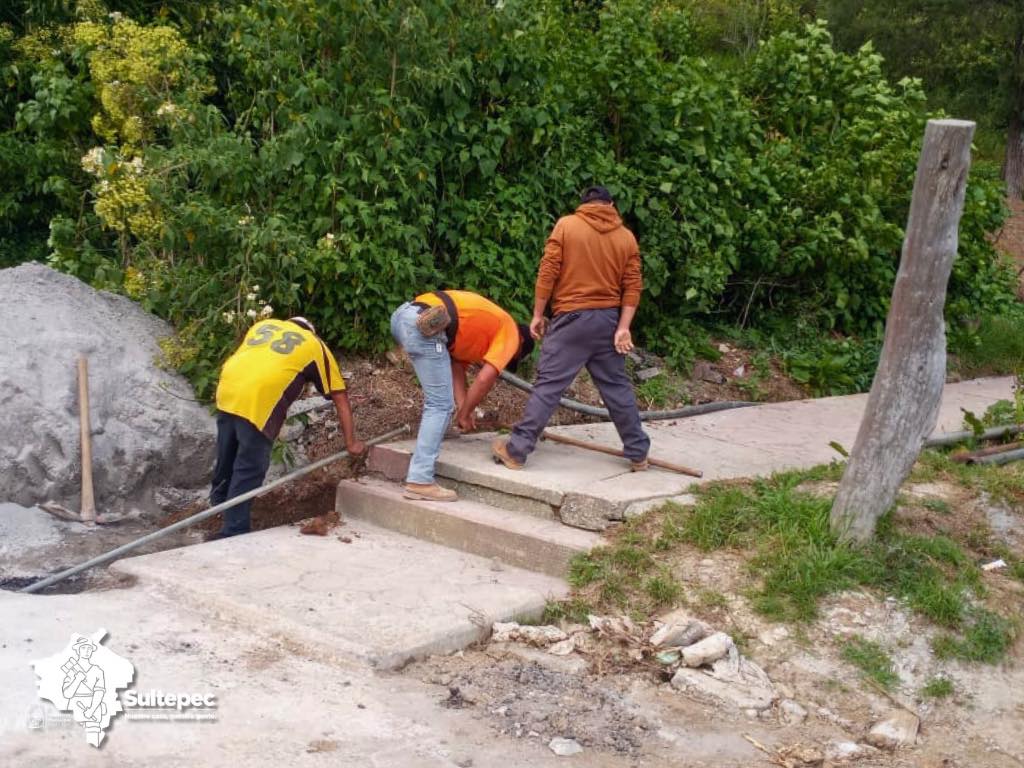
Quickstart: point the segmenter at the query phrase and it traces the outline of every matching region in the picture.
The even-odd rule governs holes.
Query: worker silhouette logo
[[[58,654],[31,663],[37,675],[39,697],[53,703],[59,711],[71,713],[75,722],[84,727],[87,742],[95,747],[99,747],[114,716],[123,710],[117,691],[131,685],[135,672],[133,664],[102,645],[101,641],[107,634],[106,629],[99,629],[90,637],[72,633],[70,643]]]

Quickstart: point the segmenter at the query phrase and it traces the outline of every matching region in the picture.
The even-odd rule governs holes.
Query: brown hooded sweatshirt
[[[621,218],[613,205],[602,203],[586,203],[578,207],[574,214],[560,218],[547,240],[536,283],[536,299],[550,300],[553,315],[578,310],[638,305],[642,288],[641,266],[637,241],[632,232],[623,225]]]

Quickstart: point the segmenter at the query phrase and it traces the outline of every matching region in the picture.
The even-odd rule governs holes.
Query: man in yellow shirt
[[[444,501],[457,500],[455,492],[436,485],[434,477],[434,467],[446,429],[454,411],[457,425],[467,431],[475,428],[474,411],[490,390],[503,369],[514,371],[521,359],[529,355],[534,345],[527,326],[517,325],[509,313],[483,296],[467,291],[448,290],[425,293],[399,307],[392,315],[391,328],[394,338],[408,354],[424,392],[424,408],[415,449],[406,479],[405,496],[412,499]],[[467,387],[466,368],[477,363],[481,366],[472,385]]]
[[[216,393],[217,417],[217,456],[210,498],[211,504],[215,505],[261,486],[269,467],[272,446],[284,422],[288,408],[310,382],[326,398],[334,401],[339,422],[349,453],[360,454],[366,449],[363,443],[356,439],[351,409],[344,381],[335,358],[316,334],[313,325],[301,316],[285,321],[273,319],[258,322],[249,330],[239,348],[224,364]],[[224,511],[222,529],[216,539],[250,531],[250,500]]]

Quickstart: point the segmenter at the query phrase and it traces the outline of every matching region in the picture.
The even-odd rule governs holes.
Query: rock
[[[807,710],[797,702],[790,699],[785,699],[780,703],[779,708],[783,719],[787,724],[794,725],[801,723],[807,718],[808,714]]]
[[[920,721],[917,716],[904,709],[897,709],[892,711],[884,718],[872,726],[865,740],[871,745],[882,749],[893,750],[903,746],[908,746],[916,744]]]
[[[555,754],[561,757],[571,756],[582,753],[583,749],[578,742],[573,739],[557,737],[550,740],[548,747]]]
[[[728,344],[724,343],[719,343],[718,348],[719,352],[726,354],[732,351],[732,347]]]
[[[726,377],[716,369],[708,361],[699,361],[693,366],[692,379],[702,381],[714,384],[722,384],[726,382]]]
[[[558,656],[565,656],[573,653],[576,649],[576,640],[572,637],[554,643],[548,647],[548,653]]]
[[[735,646],[731,637],[723,632],[717,632],[683,649],[682,653],[683,663],[688,667],[698,667],[712,663],[728,655]]]
[[[636,372],[636,378],[642,381],[647,381],[656,377],[662,374],[662,368],[655,366],[642,369]]]
[[[492,628],[492,641],[497,642],[522,642],[533,645],[543,647],[566,640],[567,636],[563,631],[556,627],[550,625],[540,626],[526,626],[513,622],[496,622]]]
[[[825,748],[825,758],[830,761],[839,762],[850,762],[871,757],[877,754],[878,750],[871,746],[849,741],[830,741]]]
[[[764,645],[770,647],[789,637],[789,630],[783,626],[778,626],[761,632],[758,636],[758,640]]]
[[[771,706],[775,698],[774,690],[769,686],[754,684],[749,685],[739,682],[721,679],[704,670],[681,667],[672,678],[671,685],[675,688],[702,697],[707,697],[743,710],[763,710]]]
[[[625,505],[609,501],[605,499],[579,494],[565,494],[562,505],[559,509],[559,518],[564,524],[587,530],[602,531],[608,528],[612,520],[624,520]]]
[[[732,371],[732,375],[737,378],[742,378],[745,374],[745,365],[741,365]]]
[[[650,638],[650,642],[655,648],[666,647],[688,647],[712,634],[712,628],[702,621],[689,617],[680,617],[674,620],[665,622]]]
[[[0,391],[5,402],[0,415],[0,499],[28,506],[51,500],[75,511],[80,508],[80,464],[77,363],[80,354],[88,358],[94,485],[98,510],[119,515],[134,509],[156,515],[155,492],[162,487],[198,488],[207,485],[214,458],[215,429],[214,420],[183,377],[157,367],[158,340],[172,336],[171,327],[126,298],[94,289],[72,277],[33,263],[0,271],[0,338],[5,362],[0,368]]]

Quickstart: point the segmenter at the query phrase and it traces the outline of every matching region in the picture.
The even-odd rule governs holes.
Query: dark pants
[[[624,455],[633,462],[646,458],[651,441],[643,430],[632,385],[626,373],[624,357],[615,351],[613,341],[619,318],[619,309],[591,309],[564,313],[554,318],[544,339],[535,383],[522,418],[514,428],[507,446],[508,453],[518,461],[523,461],[534,449],[537,441],[562,397],[583,366],[587,368],[607,407],[624,446]]]
[[[217,455],[210,497],[211,506],[218,504],[261,486],[270,465],[272,441],[248,421],[235,415],[221,412],[217,416]],[[250,532],[250,499],[224,511],[221,536],[229,536]]]

